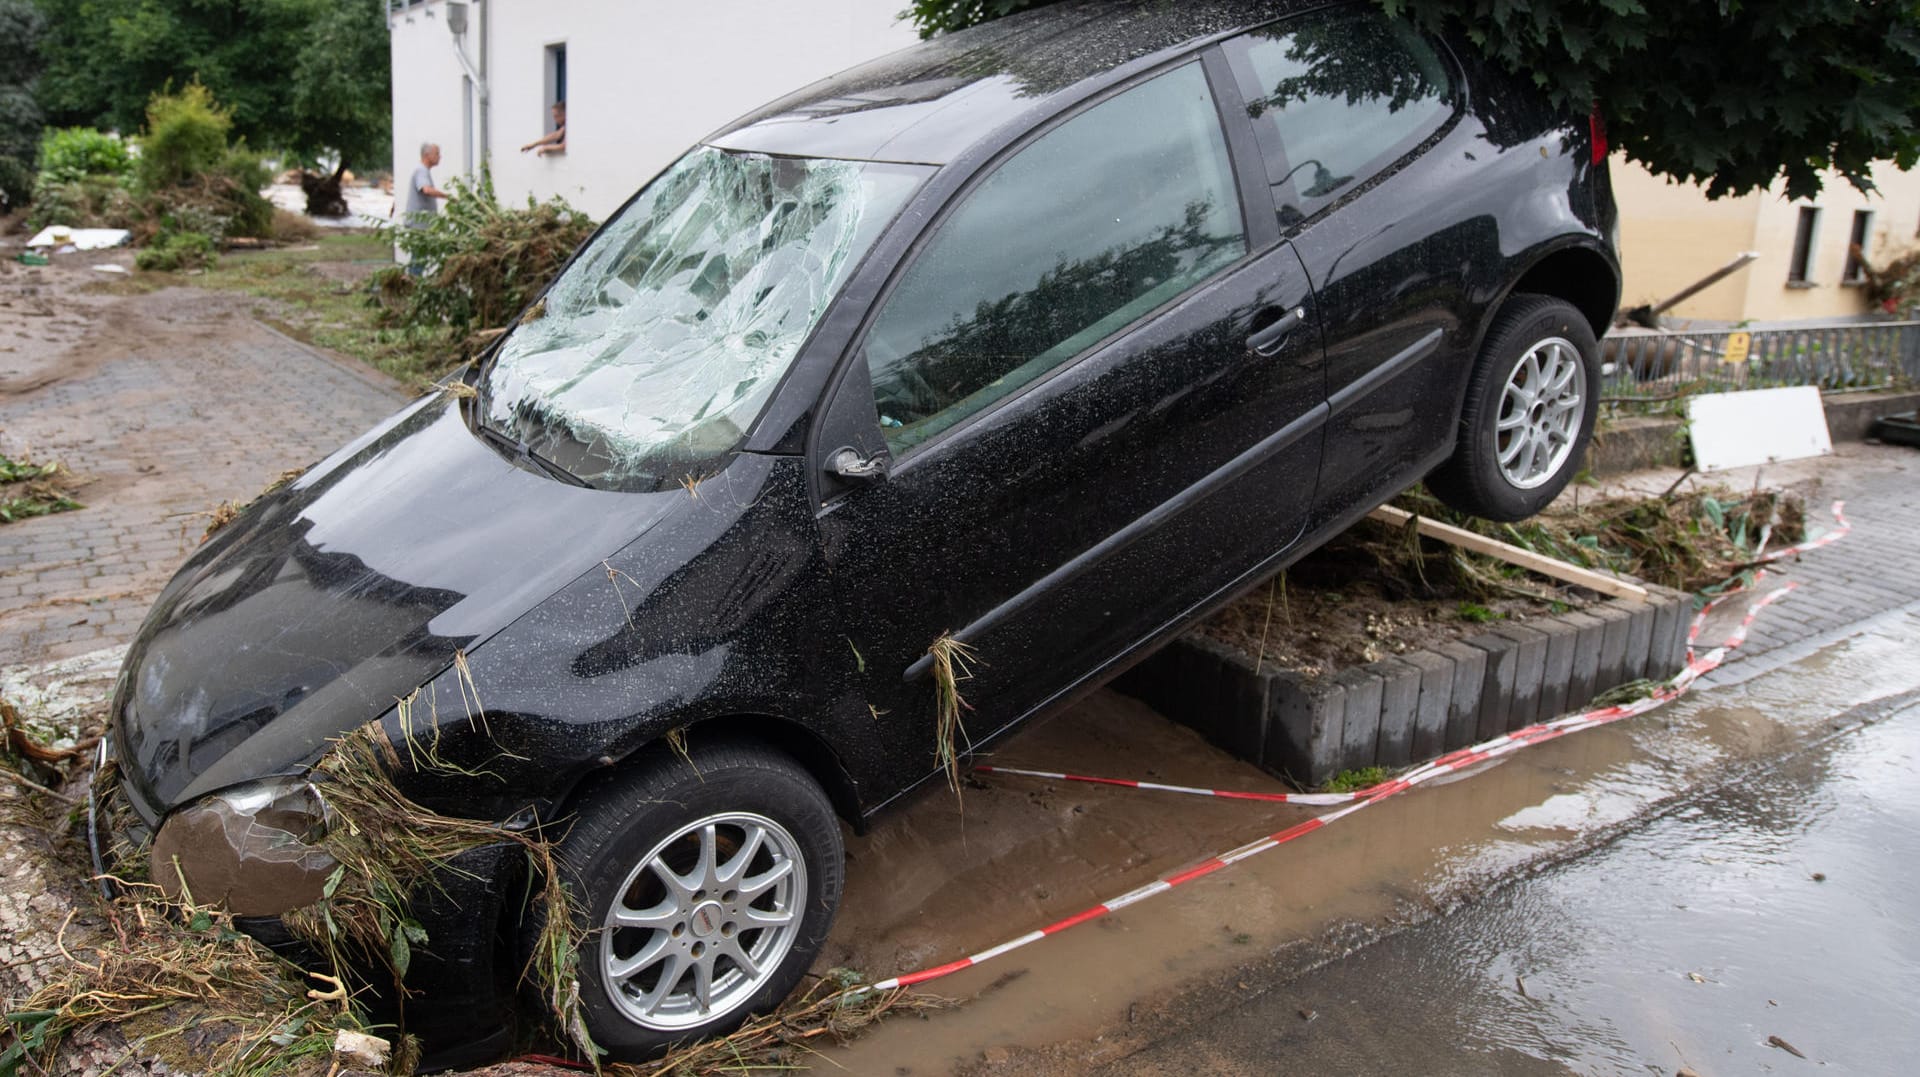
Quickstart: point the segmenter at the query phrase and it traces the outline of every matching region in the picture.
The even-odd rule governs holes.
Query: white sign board
[[[1695,469],[1703,473],[1831,454],[1831,441],[1818,388],[1807,386],[1697,395],[1686,400]]]

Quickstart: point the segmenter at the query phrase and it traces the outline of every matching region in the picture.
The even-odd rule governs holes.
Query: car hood
[[[203,546],[165,587],[129,651],[112,704],[117,748],[134,803],[149,820],[186,801],[239,782],[296,770],[319,754],[329,739],[383,714],[401,698],[659,521],[676,500],[668,493],[620,493],[576,487],[517,467],[480,440],[467,426],[459,403],[436,393],[403,411],[279,491],[264,496]]]

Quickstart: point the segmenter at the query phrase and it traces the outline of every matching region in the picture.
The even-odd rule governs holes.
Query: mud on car
[[[445,768],[400,758],[392,777],[422,806],[552,834],[581,913],[580,999],[592,1038],[622,1059],[726,1029],[782,1000],[821,948],[843,887],[842,835],[940,772],[930,645],[949,637],[975,649],[962,748],[987,746],[1026,717],[1071,700],[1417,481],[1466,511],[1512,520],[1542,509],[1575,471],[1596,416],[1596,342],[1619,297],[1614,213],[1598,116],[1558,114],[1531,88],[1362,4],[1065,4],[934,39],[803,89],[715,132],[633,195],[480,361],[260,501],[196,552],[162,593],[130,651],[114,702],[110,745],[134,811],[199,897],[223,900],[259,938],[287,944],[282,917],[332,866],[300,852],[327,823],[308,771],[335,737],[371,725],[393,745],[430,734]],[[520,857],[482,848],[416,903],[428,940],[411,965],[407,1022],[446,1058],[505,1044],[530,920]]]

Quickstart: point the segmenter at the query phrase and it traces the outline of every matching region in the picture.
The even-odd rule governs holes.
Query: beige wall
[[[1746,267],[1679,305],[1665,316],[1669,320],[1702,319],[1725,321],[1835,318],[1868,312],[1861,287],[1841,283],[1854,211],[1873,211],[1867,257],[1878,263],[1920,244],[1920,171],[1904,173],[1883,162],[1872,171],[1877,192],[1866,196],[1836,175],[1827,175],[1822,191],[1812,200],[1789,201],[1781,183],[1766,193],[1709,201],[1699,185],[1673,183],[1617,156],[1610,165],[1621,221],[1623,309],[1669,296],[1749,249],[1761,256]],[[1800,206],[1820,209],[1807,288],[1788,288],[1788,275]]]

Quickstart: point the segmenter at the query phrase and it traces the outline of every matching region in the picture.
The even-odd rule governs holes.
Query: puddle
[[[971,1066],[994,1072],[1073,1073],[1138,1052],[1199,1012],[1231,1011],[1242,995],[1276,991],[1303,956],[1343,937],[1340,927],[1415,919],[1555,854],[1576,852],[1690,788],[1791,748],[1849,705],[1920,685],[1911,643],[1920,627],[1912,617],[1750,682],[1703,692],[1652,715],[1538,746],[1452,784],[1427,786],[1220,873],[927,987],[970,1003],[929,1020],[888,1024],[820,1064],[861,1073],[938,1073]],[[964,832],[949,796],[925,796],[854,843],[848,899],[824,959],[886,976],[961,957],[1305,817],[1311,810],[998,778],[966,795]],[[1409,953],[1419,967],[1353,979],[1349,989],[1435,997],[1432,1035],[1447,1042],[1439,1021],[1462,1019],[1444,982],[1413,988],[1395,978],[1424,971],[1506,986],[1564,968],[1569,983],[1551,986],[1580,1006],[1476,1014],[1477,1060],[1510,1059],[1503,1072],[1558,1072],[1573,1059],[1582,1073],[1678,1064],[1649,1054],[1638,1038],[1664,1025],[1626,979],[1580,970],[1610,946],[1581,919],[1516,906],[1478,933],[1453,938],[1454,917],[1415,930],[1441,932],[1460,954]],[[1274,783],[1125,697],[1104,693],[1007,743],[997,763],[1211,786],[1273,790]],[[1734,788],[1704,827],[1730,830],[1682,865],[1659,860],[1659,849],[1695,850],[1684,833],[1650,840],[1644,873],[1613,884],[1600,872],[1590,887],[1654,907],[1677,893],[1696,903],[1732,879],[1725,901],[1763,906],[1796,884],[1774,858],[1782,878],[1743,892],[1737,881],[1757,871],[1728,825],[1746,802],[1764,834],[1804,833],[1810,810],[1781,813]],[[1576,1029],[1586,1004],[1603,995],[1637,1012]],[[1276,1034],[1323,1026],[1301,1020],[1291,1007],[1256,1022]],[[1508,944],[1534,930],[1539,951],[1588,955],[1551,962]],[[1557,1037],[1581,1045],[1563,1057],[1539,1046]],[[1682,826],[1684,811],[1652,826]],[[1346,968],[1392,941],[1332,967]],[[1575,867],[1614,853],[1576,857]],[[1676,942],[1691,930],[1673,923]]]

